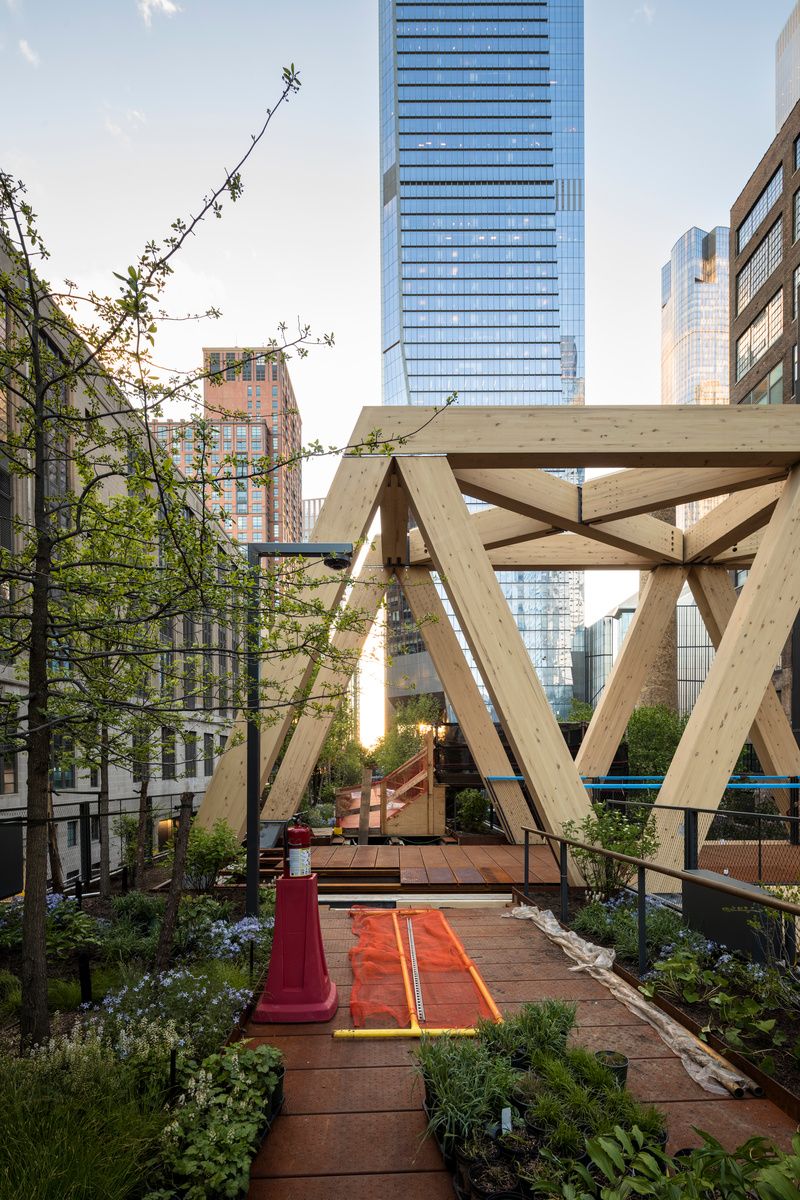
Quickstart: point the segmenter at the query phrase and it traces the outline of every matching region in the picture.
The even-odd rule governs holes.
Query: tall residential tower
[[[383,398],[386,404],[437,404],[456,391],[459,405],[581,404],[584,396],[584,225],[583,0],[532,0],[526,3],[380,0]],[[578,573],[502,573],[499,578],[552,706],[565,715],[572,695],[571,649],[574,630],[582,621],[583,583]],[[414,634],[389,644],[421,658],[411,674],[420,691],[430,688]],[[402,625],[402,614],[390,607],[390,627]]]

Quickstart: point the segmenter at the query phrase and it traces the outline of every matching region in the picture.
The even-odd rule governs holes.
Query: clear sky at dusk
[[[259,0],[0,0],[0,75],[4,97],[0,163],[26,180],[52,254],[50,272],[107,290],[148,237],[162,236],[173,217],[189,212],[241,150],[279,90],[281,66],[293,60],[301,70],[302,91],[277,118],[245,177],[245,197],[219,221],[209,221],[185,256],[172,287],[172,309],[222,307],[223,319],[210,327],[173,326],[159,344],[162,362],[192,367],[202,344],[260,344],[281,321],[308,320],[317,331],[335,331],[336,345],[292,366],[306,437],[342,444],[361,405],[380,400],[377,52],[377,0],[308,0],[285,4]],[[774,43],[792,5],[788,0],[586,0],[586,78],[587,402],[596,404],[660,402],[660,267],[685,228],[728,223],[730,205],[774,135]],[[635,578],[587,583],[588,621],[635,588]],[[335,465],[329,459],[306,467],[304,494],[324,493]]]

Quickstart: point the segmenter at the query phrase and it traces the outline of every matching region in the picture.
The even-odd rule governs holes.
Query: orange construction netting
[[[425,1017],[420,1023],[422,1028],[460,1028],[473,1026],[479,1018],[490,1018],[494,1015],[470,973],[471,962],[443,914],[438,909],[412,910],[361,909],[356,907],[351,910],[353,930],[359,941],[349,952],[354,978],[350,1002],[352,1019],[356,1027],[380,1027],[390,1023],[400,1028],[410,1025],[410,1008],[404,983],[396,929],[400,936],[410,979],[411,963],[407,924],[411,918]]]

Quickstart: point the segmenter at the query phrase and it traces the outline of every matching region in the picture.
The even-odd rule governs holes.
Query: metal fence
[[[97,792],[69,792],[69,799],[55,799],[48,823],[57,854],[65,887],[71,891],[79,881],[83,889],[91,888],[99,876],[102,829]],[[0,899],[20,892],[23,871],[26,810],[21,807],[0,811]],[[108,806],[109,859],[112,871],[120,871],[125,864],[126,843],[139,819],[140,796],[109,797]],[[149,862],[163,849],[174,831],[178,814],[180,796],[171,794],[147,796],[147,857]],[[47,883],[52,888],[52,874]]]
[[[749,883],[772,884],[800,882],[800,818],[798,811],[799,777],[733,776],[719,808],[699,808],[664,805],[656,802],[662,776],[644,777],[604,777],[584,782],[592,797],[610,808],[617,808],[640,821],[650,814],[654,816],[661,855],[684,864],[684,869],[708,869]],[[778,804],[787,811],[778,811]]]

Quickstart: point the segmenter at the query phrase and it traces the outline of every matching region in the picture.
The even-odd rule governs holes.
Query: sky
[[[207,325],[172,324],[157,344],[161,362],[174,368],[195,368],[202,345],[258,344],[272,337],[281,321],[335,334],[335,344],[290,365],[306,438],[342,446],[362,405],[380,403],[377,0],[227,0],[0,0],[0,74],[4,119],[0,134],[0,165],[26,181],[51,257],[50,280],[68,277],[107,293],[115,289],[112,274],[134,261],[146,240],[163,237],[173,219],[188,214],[237,159],[279,94],[282,67],[292,61],[300,70],[302,89],[277,115],[244,175],[245,195],[222,216],[206,223],[183,256],[167,297],[172,313],[221,307],[223,318]],[[685,229],[728,224],[730,207],[774,136],[774,43],[793,5],[787,0],[586,0],[586,396],[590,404],[654,404],[660,401],[660,268]],[[587,578],[586,618],[589,623],[637,588],[636,575],[607,572]],[[324,495],[336,465],[327,457],[304,468],[304,495]]]

